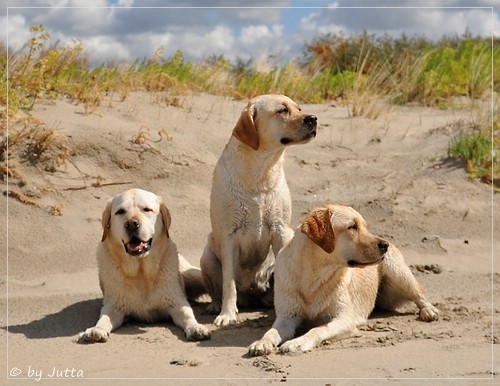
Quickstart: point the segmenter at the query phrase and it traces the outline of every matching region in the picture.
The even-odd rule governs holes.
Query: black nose
[[[382,254],[385,254],[387,252],[389,245],[390,244],[386,241],[381,239],[378,243],[378,247]]]
[[[304,123],[313,127],[315,127],[317,123],[317,117],[313,115],[308,115],[304,117]]]
[[[135,219],[130,219],[132,220],[128,220],[125,224],[125,228],[130,231],[132,231],[137,229],[141,226],[140,225],[139,221]]]

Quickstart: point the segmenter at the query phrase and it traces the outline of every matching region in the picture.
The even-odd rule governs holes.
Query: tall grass
[[[493,105],[478,110],[481,112],[468,130],[463,130],[454,138],[450,142],[448,149],[448,156],[454,159],[459,159],[465,162],[467,171],[472,178],[476,178],[494,186],[498,192],[500,188],[500,100],[495,96]],[[490,120],[493,114],[493,122]]]
[[[222,56],[210,58],[196,65],[185,59],[180,50],[171,57],[164,58],[161,46],[151,58],[128,64],[91,67],[81,44],[47,47],[48,35],[42,26],[33,26],[31,30],[32,37],[21,50],[9,54],[9,101],[13,109],[29,110],[39,96],[64,95],[83,104],[90,113],[101,103],[106,93],[117,92],[125,99],[131,90],[168,91],[173,93],[206,92],[242,98],[269,92],[283,92],[300,101],[321,102],[334,98],[355,99],[369,92],[377,96],[387,96],[392,103],[406,104],[411,102],[442,106],[453,97],[462,96],[479,99],[489,91],[491,83],[492,52],[488,40],[466,38],[444,39],[440,42],[432,42],[420,37],[409,39],[404,34],[401,38],[379,37],[365,33],[350,37],[328,34],[315,39],[305,45],[303,59],[281,66],[277,66],[265,72],[255,70],[249,62],[230,63]],[[7,82],[7,62],[3,57],[0,61],[1,87]],[[492,65],[500,69],[500,43],[496,40]],[[0,92],[0,103],[6,104],[6,86]],[[499,80],[494,78],[495,91],[499,91]],[[6,48],[0,47],[5,54]]]
[[[336,98],[345,103],[353,116],[365,116],[376,120],[386,107],[381,101],[397,104],[417,103],[430,106],[447,107],[454,98],[463,96],[475,101],[488,96],[493,82],[494,92],[499,92],[500,76],[498,71],[492,76],[492,65],[500,69],[500,40],[495,40],[492,53],[490,41],[469,36],[446,37],[437,42],[420,37],[409,38],[404,35],[398,38],[371,35],[367,33],[346,37],[340,34],[326,34],[313,39],[304,45],[303,56],[296,61],[264,71],[257,71],[250,61],[237,60],[233,65],[222,56],[212,56],[199,63],[195,64],[186,59],[181,51],[177,51],[172,57],[164,58],[161,46],[152,56],[130,64],[91,66],[81,44],[47,46],[49,36],[42,25],[31,27],[31,37],[23,48],[7,55],[7,47],[0,45],[0,105],[9,105],[9,110],[1,113],[16,121],[17,111],[30,111],[38,99],[64,96],[83,105],[86,114],[97,110],[110,94],[118,95],[124,101],[132,91],[166,92],[175,95],[197,92],[204,92],[244,99],[263,93],[283,93],[301,102],[324,103]],[[476,137],[467,138],[472,133],[465,133],[450,145],[450,155],[468,158],[473,155],[459,149],[487,146]],[[5,137],[5,124],[2,123],[0,136]],[[482,131],[492,130],[483,125],[480,129],[481,135],[486,137]],[[498,137],[498,119],[493,133]],[[478,156],[487,162],[487,153]]]

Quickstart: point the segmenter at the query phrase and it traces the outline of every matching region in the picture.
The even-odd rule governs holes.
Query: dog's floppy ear
[[[233,130],[233,135],[239,140],[253,149],[256,150],[258,149],[260,144],[259,137],[255,123],[256,113],[255,107],[253,104],[249,104],[246,109],[242,112],[240,117],[236,125]]]
[[[302,225],[301,232],[307,235],[312,241],[323,249],[326,253],[332,253],[335,247],[335,239],[334,232],[331,220],[332,213],[329,208],[321,208],[313,211],[307,216]]]
[[[101,242],[105,241],[109,233],[110,228],[111,216],[112,200],[109,200],[102,214],[102,225],[103,231],[102,235]]]
[[[167,237],[168,239],[169,237],[169,232],[168,232],[171,222],[171,216],[169,211],[166,205],[162,202],[160,204],[160,213],[163,223],[164,230]]]

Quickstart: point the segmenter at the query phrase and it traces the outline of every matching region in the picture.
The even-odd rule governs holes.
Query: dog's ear
[[[239,140],[253,149],[256,150],[259,148],[260,143],[257,128],[255,124],[256,112],[255,105],[249,104],[242,113],[236,125],[233,130],[233,135]]]
[[[111,216],[112,200],[109,200],[102,214],[102,225],[103,231],[101,239],[101,242],[105,241],[109,233],[110,228]]]
[[[331,219],[332,213],[329,208],[321,208],[315,210],[308,215],[304,221],[301,228],[301,232],[307,235],[312,241],[323,249],[326,253],[332,253],[335,247],[335,237]]]
[[[160,213],[162,220],[165,233],[167,237],[168,239],[169,237],[169,229],[171,222],[171,216],[169,211],[166,205],[162,202],[160,204]]]

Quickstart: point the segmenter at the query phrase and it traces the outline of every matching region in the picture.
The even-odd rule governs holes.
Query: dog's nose
[[[313,115],[308,115],[304,117],[304,123],[311,126],[315,127],[317,123],[317,117]]]
[[[131,219],[127,221],[125,225],[126,229],[130,231],[133,230],[138,229],[140,226],[140,224],[138,220],[134,219]]]
[[[377,243],[378,247],[382,254],[385,254],[387,252],[389,245],[389,244],[386,240],[382,240],[382,239]]]

